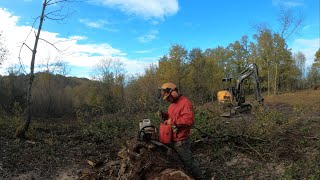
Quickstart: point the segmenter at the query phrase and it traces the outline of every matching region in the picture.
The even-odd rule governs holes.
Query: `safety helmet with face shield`
[[[161,95],[163,98],[163,100],[167,99],[171,94],[171,92],[177,90],[177,86],[174,84],[170,82],[166,83],[165,83],[162,85],[160,91],[161,89]]]

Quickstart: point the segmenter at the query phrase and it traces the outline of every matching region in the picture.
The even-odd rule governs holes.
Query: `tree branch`
[[[34,21],[31,27],[30,31],[27,36],[25,40],[23,41],[26,42],[32,31],[36,22],[39,18],[41,16],[38,16]]]
[[[66,13],[62,15],[63,14],[59,15],[61,14],[55,14],[58,12],[62,13],[60,12],[62,12],[62,7],[61,9],[54,11],[51,12],[46,14],[45,17],[45,18],[56,21],[62,21],[69,18],[69,17],[73,15],[75,11],[71,12],[70,13],[69,8]]]
[[[259,158],[260,157],[264,162],[265,160],[261,154],[248,143],[245,141],[241,141],[243,142],[252,150],[257,154],[258,154]]]
[[[58,49],[55,45],[55,43],[52,43],[44,39],[40,38],[38,39],[41,40],[49,44],[55,48],[59,53],[62,53],[62,50]]]
[[[53,0],[49,0],[46,5],[48,6],[61,3],[62,2],[68,2],[68,0],[62,0],[51,2]]]
[[[27,46],[28,49],[32,52],[33,52],[33,48],[32,50],[26,43],[23,43],[21,47],[20,47],[18,59],[19,59],[20,67],[26,75],[27,73],[23,66],[21,59],[21,53],[23,46]]]
[[[61,9],[53,11],[52,11],[48,13],[45,14],[45,18],[46,17],[51,14],[53,14],[57,12],[61,12]]]

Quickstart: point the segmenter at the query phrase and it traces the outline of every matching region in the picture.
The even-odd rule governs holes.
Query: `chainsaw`
[[[155,126],[152,125],[150,119],[143,119],[143,120],[139,122],[139,127],[138,140],[149,142],[152,140],[157,140],[157,131],[155,127]]]
[[[139,141],[143,141],[145,142],[154,144],[163,149],[164,149],[167,154],[172,154],[173,150],[167,145],[171,143],[171,133],[170,136],[170,143],[163,141],[163,134],[168,134],[163,132],[163,127],[164,126],[160,125],[159,135],[157,132],[157,128],[150,123],[152,122],[148,119],[145,119],[139,122],[139,129],[140,129],[137,137]],[[171,127],[170,130],[171,132]],[[163,124],[162,122],[161,124]]]
[[[147,142],[151,142],[153,143],[156,141],[163,144],[169,144],[171,143],[172,133],[172,126],[165,123],[160,123],[159,132],[157,132],[157,128],[151,124],[151,123],[150,119],[143,119],[143,120],[139,122],[139,127],[138,140]]]

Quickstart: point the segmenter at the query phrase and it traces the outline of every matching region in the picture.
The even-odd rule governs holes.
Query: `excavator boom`
[[[227,117],[231,117],[231,115],[241,113],[247,111],[251,109],[251,104],[245,103],[245,99],[243,89],[243,84],[246,79],[251,78],[255,85],[255,99],[258,103],[262,103],[264,99],[261,93],[261,87],[259,77],[258,68],[256,64],[249,64],[249,66],[237,76],[236,81],[236,85],[227,89],[218,92],[217,96],[220,104],[224,104],[227,103],[233,107],[228,112],[224,112],[222,116]],[[226,82],[230,82],[232,78],[225,78],[221,81]]]

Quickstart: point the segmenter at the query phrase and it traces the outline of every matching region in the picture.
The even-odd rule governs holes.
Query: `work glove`
[[[172,131],[175,132],[178,130],[178,127],[172,124],[171,119],[169,119],[165,121],[165,123],[171,125]]]
[[[166,120],[167,116],[166,118],[166,113],[161,110],[158,110],[157,112],[157,116],[161,118],[162,120]]]
[[[177,132],[178,128],[177,126],[171,125],[172,130],[173,132]]]

